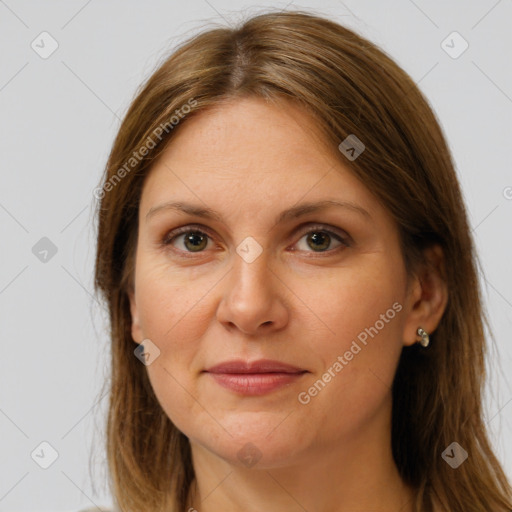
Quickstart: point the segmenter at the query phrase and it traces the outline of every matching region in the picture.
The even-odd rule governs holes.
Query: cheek
[[[194,390],[190,388],[188,383],[177,369],[170,366],[164,359],[167,356],[163,355],[147,367],[148,375],[151,385],[158,400],[163,410],[176,427],[182,431],[187,431],[186,427],[190,421],[190,416],[194,417],[202,412],[197,409],[197,403],[193,400]]]
[[[321,280],[313,287],[304,287],[296,292],[307,299],[316,314],[328,330],[326,335],[316,337],[312,350],[319,355],[321,368],[304,384],[301,402],[313,417],[321,418],[326,430],[335,435],[352,432],[363,426],[383,406],[388,404],[393,380],[402,347],[401,337],[402,321],[402,285],[398,276],[381,266],[373,265],[356,271],[352,268],[345,271],[337,270],[335,278]]]
[[[399,312],[402,308],[404,286],[397,268],[393,268],[392,261],[373,255],[367,258],[366,264],[362,264],[357,267],[338,268],[328,272],[319,272],[314,281],[307,279],[297,279],[293,284],[293,292],[308,307],[310,320],[323,327],[324,336],[319,336],[315,344],[319,343],[330,353],[329,347],[337,352],[349,348],[352,340],[358,337],[364,342],[365,335],[370,338],[367,329],[376,334],[372,327],[376,326],[378,337],[383,343],[396,339],[396,335],[400,332],[401,322]]]
[[[203,315],[208,297],[203,297],[214,283],[211,277],[203,278],[196,280],[186,270],[174,271],[166,261],[162,262],[162,258],[143,257],[137,263],[138,267],[136,277],[136,297],[140,323],[144,336],[158,343],[161,351],[166,352],[176,345],[190,346],[190,342],[195,339],[203,324],[197,320]]]
[[[186,430],[191,417],[198,417],[204,412],[193,397],[198,395],[195,386],[195,374],[200,370],[197,359],[205,329],[210,321],[211,311],[206,311],[208,304],[206,293],[214,284],[210,277],[197,280],[193,287],[184,272],[174,273],[165,265],[140,259],[136,283],[136,297],[140,324],[144,338],[148,338],[158,347],[160,354],[147,369],[149,379],[159,403],[172,422],[182,431]]]

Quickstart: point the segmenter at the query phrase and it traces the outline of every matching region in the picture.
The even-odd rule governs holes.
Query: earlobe
[[[138,344],[142,342],[143,338],[142,334],[142,330],[140,326],[139,314],[135,299],[135,295],[132,289],[128,294],[130,304],[131,322],[131,332],[134,342]]]
[[[408,298],[408,314],[404,328],[404,345],[410,346],[422,339],[418,334],[418,328],[421,328],[430,335],[437,329],[445,310],[448,300],[448,289],[445,277],[444,255],[441,247],[437,245],[429,248],[424,251],[426,262],[415,277]]]

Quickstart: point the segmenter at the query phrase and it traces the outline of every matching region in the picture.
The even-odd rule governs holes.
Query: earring
[[[421,338],[422,339],[418,342],[425,348],[429,346],[430,340],[428,333],[420,327],[419,327],[417,331],[417,333]]]

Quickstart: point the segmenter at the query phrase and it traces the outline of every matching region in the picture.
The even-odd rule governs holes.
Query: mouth
[[[252,396],[256,396],[266,394],[288,385],[292,384],[300,379],[305,374],[310,372],[301,368],[277,361],[269,360],[260,360],[252,362],[248,362],[241,360],[234,360],[218,364],[203,371],[210,375],[217,384],[238,394]]]

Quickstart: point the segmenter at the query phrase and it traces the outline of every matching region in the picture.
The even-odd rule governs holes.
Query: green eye
[[[205,233],[196,229],[190,229],[188,228],[182,232],[177,234],[173,232],[166,240],[164,245],[174,245],[174,242],[183,236],[182,247],[188,252],[200,252],[206,248],[208,243],[209,236]]]
[[[333,252],[343,247],[350,247],[350,237],[340,230],[340,234],[322,225],[316,225],[303,232],[296,244],[300,249],[292,249],[295,251],[311,252],[316,253]],[[209,240],[213,240],[213,235],[209,234],[204,228],[199,229],[200,226],[186,226],[170,232],[162,241],[163,245],[171,245],[175,247],[180,251],[184,253],[199,253],[207,249]],[[305,243],[302,248],[300,246],[303,239],[305,239]],[[332,248],[333,241],[338,244],[336,247]]]
[[[320,252],[327,250],[331,244],[331,236],[326,232],[316,231],[312,231],[305,235],[307,238],[307,245],[313,249],[319,249]]]

